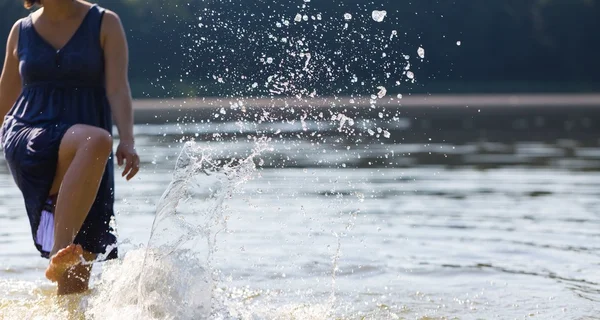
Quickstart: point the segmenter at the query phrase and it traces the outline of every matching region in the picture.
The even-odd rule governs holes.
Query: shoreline
[[[216,123],[244,121],[260,123],[262,127],[268,128],[271,123],[286,121],[316,120],[325,122],[338,121],[342,118],[351,118],[355,120],[368,119],[373,123],[387,123],[401,121],[407,124],[390,129],[396,136],[390,142],[422,141],[425,137],[437,140],[486,140],[501,141],[571,139],[595,143],[600,142],[600,94],[548,94],[458,95],[409,95],[402,98],[386,97],[376,100],[375,107],[371,107],[370,98],[360,98],[342,97],[300,99],[294,97],[273,99],[241,98],[150,99],[134,100],[134,124]]]
[[[588,93],[584,94],[441,94],[427,95],[421,94],[404,96],[400,98],[388,96],[376,99],[376,106],[395,107],[467,107],[515,107],[548,106],[557,107],[568,105],[577,106],[600,107],[600,93]],[[325,108],[342,105],[347,106],[370,107],[371,97],[365,97],[356,98],[350,97],[301,98],[293,97],[271,98],[223,98],[207,97],[203,98],[143,99],[134,99],[134,109],[139,111],[185,109],[195,109],[229,107],[233,104],[241,102],[248,107],[270,107],[274,108],[290,106]]]
[[[269,112],[273,116],[280,117],[299,111],[306,113],[317,113],[325,111],[339,112],[344,110],[355,116],[360,115],[367,118],[377,115],[383,109],[412,113],[416,112],[441,113],[448,112],[470,114],[473,109],[482,109],[478,112],[491,112],[503,114],[511,114],[520,111],[535,112],[541,114],[581,110],[589,112],[600,110],[600,94],[523,94],[487,95],[475,94],[473,95],[412,95],[403,97],[399,99],[395,97],[387,97],[375,99],[375,108],[371,108],[371,98],[334,97],[320,98],[305,98],[299,99],[295,97],[281,98],[202,98],[180,99],[135,99],[133,103],[136,124],[154,124],[185,120],[198,122],[204,119],[210,119],[214,122],[221,122],[234,120],[233,115],[247,113],[258,110]],[[214,117],[222,108],[226,111],[222,116]]]

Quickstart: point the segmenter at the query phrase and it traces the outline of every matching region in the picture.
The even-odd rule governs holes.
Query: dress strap
[[[89,9],[88,15],[86,18],[84,29],[87,34],[87,39],[80,39],[80,40],[88,43],[82,46],[92,46],[92,48],[99,48],[100,44],[100,33],[102,20],[105,10],[105,9],[96,4],[92,4],[92,5]]]
[[[102,21],[105,11],[105,9],[94,3],[90,9],[90,16],[89,23],[91,23],[92,27],[99,32],[101,28],[101,25]]]

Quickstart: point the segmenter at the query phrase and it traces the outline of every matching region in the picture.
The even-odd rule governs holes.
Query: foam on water
[[[37,283],[21,281],[0,279],[0,319],[4,320],[13,319],[39,319],[37,320],[68,318],[69,310],[61,307],[57,302],[52,290]]]
[[[195,283],[193,279],[199,276],[194,273],[200,269],[192,260],[180,259],[188,253],[179,252],[157,259],[157,254],[149,257],[146,248],[138,248],[127,252],[123,258],[105,263],[102,274],[87,294],[57,297],[52,286],[34,282],[0,281],[3,297],[12,297],[12,299],[0,298],[0,320],[21,319],[52,320],[57,319],[95,319],[112,320],[135,319],[275,319],[331,319],[334,310],[330,300],[324,302],[282,302],[286,297],[280,292],[269,290],[256,290],[246,287],[228,287],[224,285],[208,288],[202,283]],[[138,288],[140,279],[146,279],[146,288],[153,287],[155,291],[147,291],[140,295]],[[210,300],[211,310],[207,308],[206,300]],[[209,295],[201,295],[203,290]]]

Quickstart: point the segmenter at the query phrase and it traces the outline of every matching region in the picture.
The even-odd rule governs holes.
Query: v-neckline
[[[32,19],[31,14],[29,17],[31,21],[31,26],[33,30],[33,31],[36,35],[43,43],[56,52],[60,52],[62,51],[71,43],[85,23],[92,10],[96,5],[97,4],[92,4],[86,13],[83,19],[77,28],[65,44],[60,48],[56,48],[48,41],[37,31]]]

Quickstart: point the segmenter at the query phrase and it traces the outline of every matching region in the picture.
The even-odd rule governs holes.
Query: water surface
[[[389,144],[381,141],[350,142],[342,135],[319,140],[303,137],[280,139],[275,134],[268,144],[271,149],[255,157],[256,171],[222,205],[227,228],[217,234],[211,265],[213,311],[206,318],[219,319],[497,319],[533,317],[543,319],[594,319],[600,294],[599,254],[600,196],[600,148],[559,141],[552,143],[458,143]],[[57,304],[52,293],[54,287],[42,278],[47,261],[39,258],[33,246],[23,204],[3,162],[0,168],[0,319],[28,318],[49,319],[85,314],[89,319],[121,319],[135,316],[138,303],[137,278],[144,271],[169,270],[155,277],[155,283],[172,283],[180,295],[204,284],[189,282],[197,265],[158,260],[142,265],[158,201],[170,182],[178,154],[197,129],[174,126],[137,126],[138,146],[144,164],[139,176],[129,182],[117,178],[117,217],[122,259],[95,267],[92,292]],[[254,146],[254,137],[239,136],[198,143],[211,146],[216,152],[245,158]],[[178,294],[161,296],[152,317],[159,319],[182,318],[177,305],[185,305],[189,319],[195,318],[196,301],[178,301]],[[179,229],[158,231],[165,237],[182,237]]]

